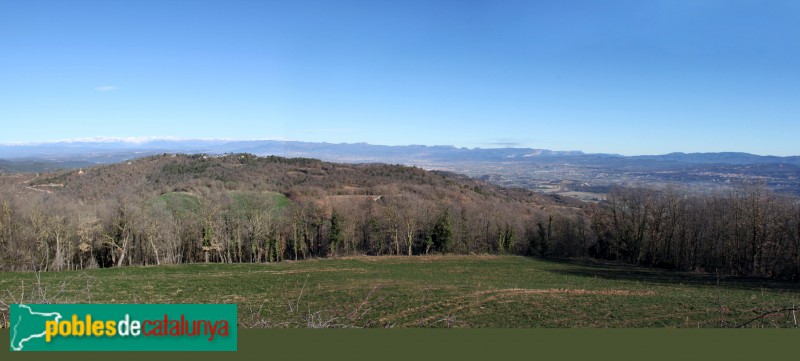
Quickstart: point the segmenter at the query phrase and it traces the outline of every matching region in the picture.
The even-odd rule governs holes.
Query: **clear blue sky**
[[[442,144],[472,147],[512,146],[627,154],[657,154],[678,151],[736,151],[780,155],[800,154],[800,1],[640,1],[473,1],[463,0],[287,1],[176,1],[58,1],[0,0],[0,142],[27,142],[103,136],[126,137],[169,136],[192,138],[277,139],[384,144]]]

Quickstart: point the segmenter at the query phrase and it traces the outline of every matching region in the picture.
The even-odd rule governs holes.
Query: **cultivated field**
[[[38,281],[36,273],[3,273],[0,282],[3,302],[194,303],[235,303],[239,305],[240,325],[247,327],[690,327],[797,327],[792,311],[784,311],[748,322],[769,311],[791,308],[800,304],[800,285],[753,279],[718,278],[714,276],[596,263],[544,261],[516,256],[420,256],[416,257],[364,257],[311,260],[270,264],[202,264],[171,266],[137,267],[42,273]]]

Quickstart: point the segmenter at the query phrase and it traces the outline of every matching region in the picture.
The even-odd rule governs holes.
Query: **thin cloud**
[[[515,148],[528,147],[529,145],[534,143],[534,139],[525,137],[521,138],[499,138],[487,139],[481,142],[473,144],[485,147],[490,147]]]
[[[100,86],[95,88],[96,92],[97,91],[105,92],[112,91],[119,89],[115,86],[111,85],[106,85],[108,86]]]
[[[333,133],[352,132],[357,131],[357,129],[349,128],[324,128],[320,129],[310,129],[302,130],[301,133],[307,133],[305,134],[316,133]]]

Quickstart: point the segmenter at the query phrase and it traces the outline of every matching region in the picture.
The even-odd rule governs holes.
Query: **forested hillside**
[[[614,189],[605,202],[595,204],[518,189],[507,189],[452,173],[425,171],[417,168],[382,164],[353,165],[324,162],[312,159],[261,158],[246,154],[218,156],[165,154],[102,167],[42,174],[24,174],[0,177],[0,270],[52,270],[201,262],[252,263],[360,254],[373,255],[414,255],[432,253],[507,253],[551,257],[593,257],[649,266],[797,280],[800,276],[800,206],[796,199],[779,196],[758,185],[713,194],[697,195],[674,187],[660,190]]]
[[[200,155],[171,155],[155,156],[118,164],[68,172],[4,177],[0,202],[0,236],[3,269],[63,269],[194,262],[268,262],[347,254],[399,254],[408,255],[437,252],[480,253],[493,252],[526,253],[527,244],[520,241],[526,225],[553,212],[574,213],[581,203],[521,190],[500,189],[487,183],[452,174],[391,165],[349,165],[329,163],[311,159],[261,158],[243,154],[216,157]]]

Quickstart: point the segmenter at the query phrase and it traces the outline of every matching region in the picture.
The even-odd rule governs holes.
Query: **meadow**
[[[796,312],[782,311],[767,315],[771,311],[795,308],[800,302],[799,284],[752,278],[718,277],[714,275],[664,270],[593,261],[554,261],[515,256],[370,256],[366,256],[259,264],[199,264],[156,266],[142,266],[55,272],[3,272],[0,281],[0,298],[6,303],[24,302],[117,303],[238,303],[240,327],[423,327],[508,328],[551,327],[626,328],[657,327],[683,328],[734,327],[797,327]]]

